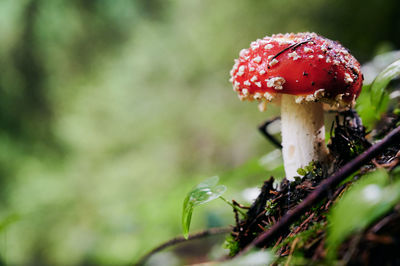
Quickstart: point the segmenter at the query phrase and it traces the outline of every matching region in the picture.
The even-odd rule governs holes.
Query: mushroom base
[[[286,94],[283,94],[281,100],[281,120],[282,148],[285,172],[287,180],[294,181],[294,176],[298,176],[297,170],[306,166],[312,161],[324,161],[327,154],[327,149],[325,143],[325,134],[324,121],[323,104],[319,102],[307,102],[299,104],[295,102],[295,96]]]

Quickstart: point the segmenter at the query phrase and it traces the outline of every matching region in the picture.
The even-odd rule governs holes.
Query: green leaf
[[[369,84],[367,85],[363,85],[361,93],[358,98],[357,100],[355,109],[362,119],[363,125],[369,129],[372,129],[377,119],[376,118],[376,112],[373,107],[372,109],[371,106],[371,102],[370,98],[371,93],[370,91],[371,85]]]
[[[367,128],[371,129],[375,122],[380,119],[382,113],[386,111],[389,101],[389,94],[386,88],[392,79],[400,76],[400,59],[391,64],[380,73],[376,77],[372,84],[368,84],[363,86],[361,93],[357,101],[356,108],[362,119],[364,124]]]
[[[331,211],[328,217],[329,224],[327,241],[331,258],[335,254],[338,246],[351,234],[362,231],[364,229],[377,219],[389,211],[396,203],[400,201],[400,181],[389,185],[388,173],[384,170],[377,170],[363,177],[349,189]]]
[[[390,82],[392,80],[400,75],[400,60],[397,60],[382,71],[375,79],[371,85],[371,91],[370,98],[373,105],[378,111],[382,109],[386,110],[385,105],[385,101],[387,105],[388,99],[388,94],[386,88]]]
[[[184,201],[183,207],[182,222],[183,234],[186,239],[188,238],[191,219],[194,207],[208,202],[217,198],[221,196],[225,192],[227,188],[223,185],[217,185],[219,178],[218,176],[214,176],[202,182],[192,189],[187,195]]]

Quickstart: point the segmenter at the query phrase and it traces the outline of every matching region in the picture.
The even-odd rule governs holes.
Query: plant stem
[[[240,213],[243,216],[244,220],[247,216],[246,213],[243,212],[240,208],[224,198],[225,197],[220,196],[219,198],[224,201],[228,204],[234,209]]]
[[[191,234],[188,239],[186,239],[182,236],[177,237],[169,240],[161,244],[150,251],[143,256],[135,263],[133,265],[139,266],[140,265],[144,265],[147,260],[153,255],[167,248],[180,243],[209,236],[213,235],[224,234],[229,232],[233,229],[230,227],[220,227],[218,228],[211,228],[207,230],[202,231],[195,234]]]

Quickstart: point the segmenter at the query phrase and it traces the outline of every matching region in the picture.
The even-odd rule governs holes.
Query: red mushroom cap
[[[231,81],[241,100],[256,100],[264,102],[271,101],[279,93],[296,95],[296,102],[300,103],[304,101],[323,101],[339,107],[351,106],[355,99],[360,94],[362,83],[362,76],[359,62],[339,43],[325,38],[314,33],[283,34],[273,35],[251,43],[250,48],[241,50],[239,59],[235,60],[235,64],[231,72]]]

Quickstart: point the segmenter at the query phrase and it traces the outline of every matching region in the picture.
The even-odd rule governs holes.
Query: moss
[[[226,237],[225,241],[223,246],[224,248],[229,250],[229,256],[235,256],[240,250],[239,244],[232,235],[230,235]]]

